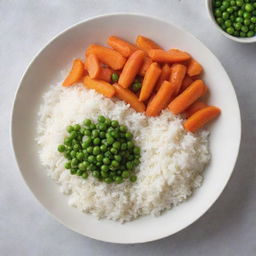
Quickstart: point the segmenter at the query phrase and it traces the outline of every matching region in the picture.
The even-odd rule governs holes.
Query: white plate
[[[59,35],[43,48],[30,65],[24,75],[17,91],[12,114],[12,137],[13,147],[19,168],[25,181],[37,199],[56,219],[67,227],[83,235],[103,241],[118,243],[140,243],[159,239],[173,234],[183,229],[195,221],[206,212],[219,196],[229,180],[237,158],[240,143],[241,125],[239,108],[235,93],[230,80],[223,67],[214,55],[196,38],[182,29],[171,24],[151,17],[129,14],[117,14],[102,16],[87,20],[68,29]],[[138,34],[142,34],[155,40],[166,49],[176,47],[189,52],[202,64],[205,70],[204,79],[210,89],[209,103],[222,108],[222,114],[213,124],[210,128],[212,132],[210,139],[210,145],[212,156],[212,161],[205,172],[205,179],[202,187],[187,201],[158,217],[143,217],[125,224],[120,224],[112,221],[98,220],[94,216],[86,215],[67,205],[67,198],[59,192],[59,187],[46,176],[46,172],[39,161],[37,144],[35,142],[37,114],[42,95],[48,89],[50,84],[56,82],[57,76],[61,70],[69,65],[74,57],[83,57],[86,47],[92,43],[99,43],[104,44],[109,35],[117,35],[133,42]]]

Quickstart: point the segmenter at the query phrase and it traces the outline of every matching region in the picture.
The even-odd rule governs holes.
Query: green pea
[[[235,22],[234,27],[236,30],[240,30],[242,26],[242,24],[240,23],[236,23]]]
[[[93,141],[94,146],[95,145],[99,145],[101,141],[100,138],[95,138]]]
[[[100,132],[99,136],[101,139],[105,138],[106,134],[106,133],[102,131],[103,132]]]
[[[141,89],[142,85],[140,82],[137,82],[133,83],[131,88],[134,93],[136,93]]]
[[[111,77],[112,78],[112,82],[114,82],[114,83],[118,81],[119,77],[120,76],[116,73],[113,73]]]
[[[100,177],[100,173],[97,171],[93,171],[92,174],[93,177],[98,178]]]
[[[80,145],[79,144],[75,144],[73,147],[74,152],[75,151],[78,151],[80,149]]]
[[[241,28],[242,32],[243,32],[247,33],[249,29],[248,28],[247,26],[242,26]]]
[[[122,143],[121,146],[121,150],[126,150],[127,148],[127,144],[126,143]]]
[[[229,34],[233,35],[234,33],[234,28],[232,27],[230,27],[226,29],[226,32]]]
[[[89,127],[92,123],[93,122],[89,119],[85,119],[83,123],[84,125]]]
[[[98,122],[103,123],[104,123],[106,119],[105,118],[105,117],[101,115],[102,116],[98,116]]]
[[[251,14],[248,12],[244,12],[243,15],[244,18],[251,18]]]
[[[76,156],[78,160],[83,160],[84,156],[85,155],[81,152],[77,152]]]
[[[134,147],[134,143],[130,141],[127,142],[127,147],[128,149],[132,149]]]
[[[102,165],[101,168],[102,171],[107,171],[105,172],[109,171],[109,167],[106,165]]]
[[[114,167],[118,167],[119,166],[119,162],[115,160],[114,159],[111,163],[111,166]]]
[[[237,31],[235,31],[234,34],[234,36],[238,37],[239,36],[239,32]]]
[[[133,167],[133,163],[130,161],[129,160],[126,164],[126,166],[130,171]]]
[[[230,27],[232,24],[233,23],[229,20],[226,20],[224,23],[226,27]]]
[[[105,178],[109,176],[107,175],[109,175],[107,171],[102,171],[100,172],[102,177]]]
[[[118,151],[116,148],[112,148],[111,147],[110,152],[115,155],[116,153],[117,155]]]
[[[68,133],[70,133],[74,130],[73,126],[70,125],[69,127],[68,125],[66,129]]]
[[[74,175],[77,173],[77,169],[75,168],[71,168],[70,171],[71,174]]]
[[[134,166],[138,166],[140,163],[139,159],[135,159],[134,162],[133,160]]]
[[[107,142],[109,145],[114,143],[114,138],[110,136],[110,137],[107,138]]]
[[[71,153],[65,152],[64,153],[64,157],[69,160],[73,159],[71,158],[73,157],[69,154]]]
[[[106,157],[104,159],[103,157],[103,162],[105,165],[109,165],[110,163],[110,159]]]
[[[105,157],[110,158],[112,158],[112,155],[110,151],[106,151],[108,152],[105,152],[104,156],[105,154]]]
[[[236,1],[235,0],[231,0],[230,3],[231,6],[235,6],[236,5]]]
[[[86,170],[86,167],[84,163],[83,162],[78,165],[79,170],[84,171]]]
[[[114,120],[111,122],[111,126],[114,128],[119,126],[119,125],[118,121]]]
[[[99,136],[99,131],[97,130],[93,130],[92,133],[92,137],[95,138]]]
[[[77,131],[79,131],[81,127],[79,124],[75,124],[74,126],[74,130]]]
[[[96,126],[93,122],[90,126],[91,131],[92,130],[96,129]]]
[[[88,176],[88,172],[85,171],[82,175],[83,180],[84,179],[87,179],[89,175]]]
[[[124,178],[128,178],[130,175],[129,171],[123,171],[122,174],[123,179]]]
[[[91,155],[88,157],[88,161],[91,163],[95,162],[96,158],[95,160],[95,156]]]
[[[246,37],[246,33],[244,32],[240,32],[240,37]]]
[[[121,145],[120,142],[114,142],[113,145],[113,147],[117,149],[118,150],[119,149]]]
[[[236,22],[241,23],[243,23],[243,18],[239,17],[237,17],[236,20]]]
[[[75,158],[74,157],[71,161],[71,165],[72,167],[76,167],[78,164],[79,163],[77,159]]]
[[[122,158],[120,155],[115,155],[114,158],[116,161],[121,162]]]
[[[115,177],[115,181],[118,185],[119,184],[123,182],[123,178],[119,176]]]
[[[251,17],[251,21],[252,23],[256,23],[256,17]]]
[[[93,152],[93,148],[94,147],[90,146],[88,147],[87,148],[87,153],[91,154]]]
[[[248,12],[252,12],[254,9],[253,5],[249,3],[248,2],[245,6],[245,10]]]
[[[96,159],[98,162],[102,162],[104,157],[103,156],[102,154],[98,154],[96,157]]]
[[[130,140],[134,137],[133,136],[130,132],[126,132],[125,135],[125,137],[129,140]]]
[[[105,179],[104,177],[104,181],[108,184],[112,183],[113,181],[114,180],[110,177],[106,177]]]
[[[66,137],[64,140],[64,144],[67,145],[71,145],[72,139],[70,137]]]
[[[58,148],[59,153],[60,152],[64,152],[66,148],[64,145],[59,145]]]
[[[227,7],[227,12],[229,13],[233,13],[234,11],[233,7],[229,7],[228,9]]]
[[[118,169],[116,172],[116,174],[119,176],[121,176],[123,170],[124,172],[126,170],[124,166],[123,169],[121,166],[119,171]],[[122,169],[122,170],[121,171],[121,169]]]
[[[71,162],[69,161],[65,163],[64,166],[66,169],[71,169]]]
[[[83,134],[86,136],[91,136],[91,131],[87,129],[85,129]]]
[[[70,152],[70,154],[73,158],[77,156],[76,155],[77,152],[73,150]]]
[[[140,148],[136,146],[135,146],[133,150],[134,152],[134,154],[140,154]]]
[[[222,5],[219,7],[219,8],[221,12],[225,11],[226,9],[226,7]]]
[[[96,162],[95,164],[98,168],[99,166],[100,168],[101,164],[100,162]]]
[[[107,146],[106,145],[102,145],[101,144],[100,149],[102,152],[106,152],[107,150]]]
[[[94,155],[98,155],[100,152],[100,147],[99,146],[95,146],[93,149],[93,153]]]
[[[126,132],[127,131],[127,127],[125,125],[121,125],[120,128],[121,133],[122,132]]]
[[[231,14],[230,19],[232,22],[235,21],[235,17],[236,16],[232,15]]]
[[[240,7],[243,6],[243,1],[241,0],[237,0],[236,3],[236,5]]]
[[[131,183],[132,182],[136,182],[137,178],[135,175],[132,175],[130,178]]]
[[[105,119],[105,124],[108,126],[112,125],[111,124],[111,120],[108,118]]]
[[[253,37],[255,33],[254,31],[251,31],[247,32],[247,37]]]
[[[245,19],[244,20],[244,25],[248,26],[249,24],[250,26],[251,20],[247,18]]]
[[[117,138],[119,137],[119,133],[116,131],[111,131],[110,133],[112,137]]]
[[[227,20],[229,17],[229,13],[227,12],[223,12],[222,14],[222,18],[225,20]]]
[[[99,126],[99,130],[102,131],[106,131],[107,127],[108,126],[104,123],[100,123]]]
[[[237,14],[238,14],[239,17],[243,17],[243,13],[244,14],[242,10],[239,10]]]

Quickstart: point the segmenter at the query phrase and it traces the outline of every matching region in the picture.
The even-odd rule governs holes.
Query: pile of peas
[[[131,86],[131,90],[135,93],[136,93],[141,89],[142,85],[141,81],[138,77],[137,79],[135,79],[133,84]],[[112,82],[118,82],[119,77],[117,73],[113,73],[112,76]]]
[[[238,37],[251,37],[255,36],[256,32],[256,0],[213,0],[213,9],[215,18],[220,27],[229,34]]]
[[[133,136],[124,125],[120,125],[117,120],[111,120],[102,116],[98,116],[98,122],[96,123],[89,119],[84,120],[83,125],[77,124],[67,127],[67,131],[69,134],[64,140],[63,144],[58,146],[58,151],[64,154],[65,158],[68,160],[65,164],[65,168],[70,170],[70,174],[80,176],[86,180],[90,174],[91,175],[101,181],[108,183],[114,182],[118,184],[129,178],[130,182],[134,182],[138,179],[135,174],[135,168],[140,162],[140,148],[136,146],[133,140]]]

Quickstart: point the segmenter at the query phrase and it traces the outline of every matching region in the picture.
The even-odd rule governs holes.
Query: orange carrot
[[[145,54],[144,53],[142,50],[137,50],[129,57],[120,75],[118,82],[123,88],[127,88],[131,85],[140,69],[143,63]]]
[[[82,77],[84,73],[84,66],[83,62],[79,59],[75,59],[73,62],[71,70],[68,75],[64,81],[62,85],[65,86],[70,86],[79,81]]]
[[[187,74],[190,76],[200,75],[202,73],[203,69],[201,65],[196,60],[192,59],[191,59],[188,64]]]
[[[86,59],[86,67],[89,74],[90,78],[98,78],[100,71],[100,64],[98,60],[98,59],[95,54],[89,54],[87,58]]]
[[[123,87],[116,83],[113,85],[116,91],[116,96],[127,103],[138,112],[143,112],[145,111],[145,107],[144,103],[143,103],[139,101],[137,96],[132,92],[128,89],[123,88]]]
[[[153,99],[148,105],[145,114],[148,116],[157,116],[160,114],[161,110],[165,108],[168,104],[170,101],[172,96],[176,89],[175,85],[174,85],[168,81],[164,81],[161,86],[157,93]]]
[[[181,87],[180,92],[182,92],[190,85],[192,85],[190,84],[194,81],[190,76],[186,75],[183,80]]]
[[[190,59],[190,55],[184,52],[180,51],[166,51],[159,49],[151,49],[153,50],[149,50],[148,52],[149,58],[150,56],[153,61],[162,62],[164,62],[171,63],[184,61]]]
[[[140,35],[138,37],[137,35],[136,41],[136,45],[141,49],[147,52],[149,51],[147,50],[156,49],[163,49],[160,46],[150,39]]]
[[[144,63],[143,63],[139,72],[140,77],[141,76],[145,76],[145,74],[149,67],[152,63],[153,62],[152,59],[146,56],[144,59]]]
[[[188,108],[185,113],[187,118],[191,116],[196,112],[208,106],[208,105],[201,101],[197,101],[194,103],[189,107]]]
[[[202,80],[196,80],[183,92],[172,101],[171,102],[168,106],[169,110],[174,114],[179,114],[186,110],[189,106],[193,104],[196,100],[202,96],[205,91],[205,87],[206,87]]]
[[[123,56],[125,57],[129,57],[131,54],[137,50],[139,49],[134,45],[115,36],[110,36],[107,41],[108,45],[112,47],[112,48],[118,52]]]
[[[184,78],[187,70],[186,66],[181,64],[173,64],[171,68],[172,71],[170,76],[170,80],[169,81],[176,87],[174,95],[178,95],[179,92]]]
[[[92,53],[95,54],[100,61],[109,66],[114,70],[122,69],[126,61],[126,59],[118,52],[112,49],[98,45],[94,44],[93,44],[89,46],[86,51],[86,56],[87,56]]]
[[[108,97],[110,98],[114,96],[115,92],[115,91],[114,87],[110,84],[104,81],[100,80],[92,79],[88,76],[85,76],[83,82],[85,87],[89,89],[93,89],[99,93],[105,95],[103,96]]]
[[[165,64],[162,68],[161,74],[157,82],[155,89],[155,91],[158,91],[163,82],[163,81],[168,80],[169,80],[170,76],[171,70],[168,64]]]
[[[100,70],[100,72],[97,78],[97,79],[102,80],[107,82],[111,82],[111,77],[113,72],[114,71],[109,68],[102,67]]]
[[[195,113],[185,121],[183,125],[186,130],[191,132],[195,132],[201,128],[209,122],[215,118],[220,115],[221,111],[220,109],[214,106],[209,106],[200,110]]]
[[[161,73],[161,69],[157,63],[155,62],[153,62],[148,69],[146,73],[142,83],[142,87],[139,99],[140,101],[144,101],[148,99],[150,96],[154,88],[159,77]]]

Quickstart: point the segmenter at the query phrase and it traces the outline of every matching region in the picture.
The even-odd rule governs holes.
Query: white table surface
[[[146,255],[213,256],[218,255],[247,256],[256,255],[256,181],[255,177],[256,155],[256,44],[246,45],[236,43],[227,39],[217,32],[207,16],[204,0],[100,0],[47,1],[19,0],[2,1],[0,3],[0,86],[1,90],[0,113],[0,255],[5,256],[78,255]],[[243,134],[240,153],[234,173],[225,191],[211,209],[198,221],[189,227],[175,235],[161,240],[145,244],[131,245],[118,245],[105,243],[84,237],[69,230],[54,220],[36,200],[24,183],[18,170],[11,151],[9,133],[11,108],[14,94],[22,74],[34,55],[54,36],[69,26],[86,18],[94,16],[114,12],[135,12],[153,15],[180,25],[195,35],[205,43],[221,61],[233,81],[241,108]]]

